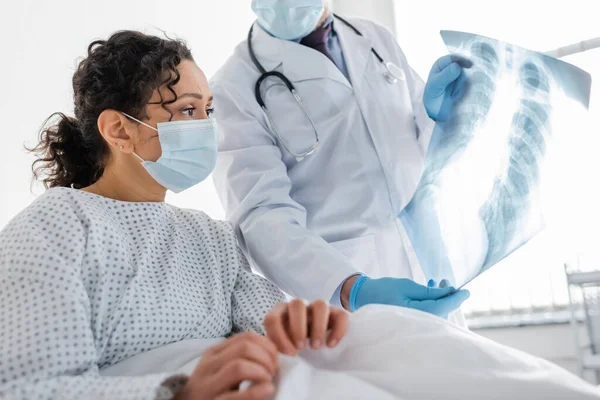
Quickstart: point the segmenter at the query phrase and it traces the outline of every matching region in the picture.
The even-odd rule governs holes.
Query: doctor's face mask
[[[298,40],[308,35],[316,28],[324,13],[325,7],[323,0],[252,0],[252,8],[256,15],[260,26],[272,35],[283,40]]]

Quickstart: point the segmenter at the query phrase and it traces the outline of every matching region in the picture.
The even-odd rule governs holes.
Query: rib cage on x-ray
[[[522,90],[520,104],[513,117],[512,130],[506,144],[510,157],[505,170],[495,180],[492,192],[488,200],[479,211],[486,228],[488,240],[488,251],[483,265],[487,266],[496,262],[505,256],[506,248],[517,228],[517,222],[524,211],[532,187],[538,183],[538,165],[544,154],[546,138],[549,134],[548,127],[549,108],[547,99],[550,89],[549,79],[542,67],[530,58],[518,68],[519,86]],[[474,63],[474,70],[469,77],[469,91],[472,100],[459,105],[443,129],[452,133],[441,137],[437,143],[435,156],[428,159],[422,181],[423,185],[433,184],[444,167],[458,157],[469,144],[481,124],[485,122],[494,101],[497,80],[501,62],[505,62],[508,70],[516,68],[513,63],[523,61],[514,59],[514,53],[509,46],[504,49],[503,55],[499,54],[502,49],[495,49],[492,44],[479,40],[471,43],[468,50]]]
[[[473,67],[467,71],[468,82],[465,99],[456,104],[448,121],[437,124],[425,162],[423,175],[411,202],[399,215],[413,243],[427,279],[449,278],[456,285],[464,284],[505,257],[526,242],[543,227],[543,219],[539,208],[540,167],[543,162],[551,132],[551,101],[552,89],[557,84],[544,56],[490,39],[462,33],[452,33],[461,36],[444,38],[457,42],[449,45],[451,52],[463,55],[473,61]],[[462,188],[474,189],[463,195],[474,197],[465,202],[455,186],[457,175],[462,181]],[[463,171],[478,168],[484,170],[479,175]],[[480,151],[489,152],[478,158],[472,154]],[[457,273],[457,263],[466,270]],[[463,213],[464,215],[446,217],[453,213]]]

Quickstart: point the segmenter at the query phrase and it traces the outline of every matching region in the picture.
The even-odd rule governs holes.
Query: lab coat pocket
[[[376,81],[370,82],[370,86],[373,97],[372,97],[382,115],[387,121],[389,127],[393,127],[394,131],[394,136],[404,138],[416,138],[417,135],[411,96],[416,95],[411,93],[409,84],[405,81],[399,81],[395,84],[391,84],[384,78],[379,77]]]
[[[375,234],[369,234],[364,236],[349,239],[336,242],[332,242],[329,244],[345,255],[357,270],[370,276],[379,276],[379,264],[376,249]]]

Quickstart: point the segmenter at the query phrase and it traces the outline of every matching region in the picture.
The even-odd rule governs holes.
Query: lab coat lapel
[[[359,90],[364,83],[366,75],[366,70],[369,63],[376,60],[370,51],[373,47],[372,42],[369,38],[357,34],[339,20],[335,20],[334,25],[335,30],[339,37],[342,50],[352,84],[355,90]]]
[[[253,47],[259,61],[267,71],[272,71],[282,66],[283,72],[292,82],[298,82],[313,79],[330,79],[338,82],[350,88],[351,86],[349,82],[335,64],[324,55],[317,51],[295,42],[283,40],[273,37],[263,30],[259,25],[255,23],[254,28]]]
[[[383,74],[383,68],[370,49],[385,49],[387,44],[390,48],[393,43],[378,42],[375,46],[367,31],[364,36],[360,36],[338,20],[336,26],[358,104],[387,179],[390,184],[390,196],[393,207],[399,212],[408,204],[418,184],[423,166],[424,158],[417,139],[413,115],[402,111],[413,109],[405,80],[392,85],[387,82]],[[390,58],[385,59],[402,66],[401,60]],[[389,107],[390,104],[399,108],[398,112]]]

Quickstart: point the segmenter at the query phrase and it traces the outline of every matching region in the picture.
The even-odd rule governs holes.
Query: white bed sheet
[[[459,400],[503,399],[518,400],[542,399],[551,400],[577,400],[600,399],[600,390],[565,370],[544,360],[496,343],[441,319],[415,310],[383,306],[368,306],[351,316],[349,333],[335,350],[305,351],[295,358],[281,356],[276,400],[329,399],[373,399],[428,400],[432,399]],[[191,373],[204,350],[223,339],[208,341],[185,341],[161,348],[132,358],[101,372],[107,375],[137,375],[160,372],[174,372]]]

